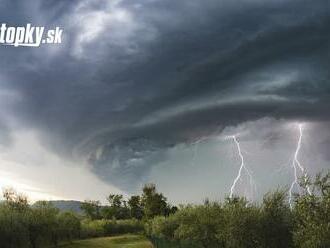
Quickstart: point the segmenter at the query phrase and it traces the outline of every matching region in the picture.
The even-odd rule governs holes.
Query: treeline
[[[262,203],[257,205],[249,202],[242,198],[227,198],[224,203],[213,203],[207,202],[203,205],[195,206],[185,206],[174,214],[168,217],[156,217],[146,223],[146,232],[157,248],[255,248],[330,248],[330,173],[325,176],[317,176],[315,181],[311,183],[306,182],[312,190],[311,195],[306,192],[295,196],[293,208],[291,209],[288,203],[286,191],[279,191],[265,195]]]
[[[111,194],[107,197],[108,205],[102,207],[99,201],[86,201],[80,205],[84,215],[79,215],[73,212],[61,212],[50,203],[45,201],[41,201],[29,206],[26,196],[18,194],[12,189],[4,190],[3,195],[5,199],[0,205],[0,248],[21,248],[30,247],[35,248],[52,246],[57,247],[60,242],[66,241],[70,242],[75,239],[106,236],[129,233],[143,233],[145,221],[156,216],[168,216],[174,213],[178,209],[169,204],[163,194],[157,192],[155,184],[146,184],[143,189],[141,197],[137,195],[130,197],[126,202],[122,195],[117,195]]]
[[[26,197],[18,194],[14,191],[9,189],[4,191],[4,195],[5,201],[0,204],[0,248],[11,248],[30,247],[35,248],[50,245],[57,246],[60,241],[71,241],[71,240],[79,237],[81,226],[80,220],[74,213],[66,212],[60,212],[50,204],[46,202],[39,202],[32,206],[29,205]]]
[[[133,196],[126,200],[120,195],[109,195],[107,206],[101,206],[100,202],[94,201],[86,201],[81,205],[84,215],[78,215],[72,212],[61,212],[47,202],[39,202],[33,205],[29,205],[26,197],[18,194],[11,190],[4,190],[5,201],[0,204],[0,248],[27,248],[56,247],[62,242],[70,242],[75,239],[105,236],[129,233],[143,233],[147,235],[157,248],[281,248],[330,248],[330,173],[324,176],[318,175],[313,182],[303,180],[302,189],[308,184],[311,194],[304,191],[300,194],[295,195],[292,209],[288,203],[287,191],[277,191],[265,195],[261,203],[252,203],[243,198],[234,197],[228,198],[223,202],[212,202],[206,201],[201,205],[188,205],[178,208],[169,204],[163,194],[157,192],[155,185],[149,184],[144,187],[140,196]]]
[[[168,216],[174,213],[179,209],[175,206],[171,206],[167,201],[166,197],[161,193],[157,192],[155,184],[146,184],[142,190],[142,195],[135,195],[131,196],[128,200],[124,200],[123,195],[117,194],[110,194],[107,198],[108,205],[102,207],[100,201],[86,201],[82,203],[81,208],[85,214],[85,216],[92,220],[99,220],[101,219],[110,220],[117,219],[115,220],[135,219],[139,220],[146,219],[150,219],[156,216]]]

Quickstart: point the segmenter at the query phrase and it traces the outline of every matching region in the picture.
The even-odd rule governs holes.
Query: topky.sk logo
[[[37,26],[33,26],[29,23],[24,27],[9,27],[6,23],[2,23],[0,29],[0,45],[8,45],[16,47],[22,46],[29,47],[38,47],[42,44],[60,44],[62,41],[63,28],[62,30],[60,27],[55,27],[55,29],[50,29],[46,30],[45,27]]]

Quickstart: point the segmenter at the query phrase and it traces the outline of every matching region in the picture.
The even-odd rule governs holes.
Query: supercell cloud
[[[281,171],[290,160],[296,144],[297,134],[294,123],[301,122],[306,123],[303,155],[301,159],[311,174],[329,168],[330,122],[330,68],[330,7],[327,0],[314,1],[298,0],[291,1],[227,0],[208,1],[186,0],[176,1],[162,0],[130,1],[126,0],[68,1],[29,1],[8,1],[0,3],[1,21],[17,27],[28,23],[49,27],[61,26],[64,30],[62,44],[37,48],[0,47],[0,149],[5,153],[15,148],[16,133],[33,132],[44,149],[70,164],[81,167],[100,180],[103,188],[105,184],[128,193],[136,192],[143,183],[153,181],[174,201],[199,201],[208,196],[217,199],[228,193],[239,163],[232,144],[220,137],[239,132],[241,145],[246,151],[247,161],[262,193],[272,187],[290,185],[291,171]],[[197,151],[193,143],[201,139]],[[25,167],[34,166],[22,161]],[[244,184],[240,192],[244,194]]]

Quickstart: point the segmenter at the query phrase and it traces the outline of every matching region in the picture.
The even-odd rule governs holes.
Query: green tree
[[[223,234],[222,223],[224,223],[224,212],[220,204],[214,203],[203,204],[205,205],[195,206],[189,206],[179,211],[175,214],[177,221],[173,220],[173,216],[169,218],[169,222],[163,229],[170,235],[173,227],[178,226],[178,227],[174,232],[174,238],[178,240],[184,241],[188,243],[190,248],[193,243],[196,247],[211,248],[215,247],[220,248],[225,247],[224,241],[222,236]]]
[[[101,212],[100,214],[101,208],[101,206],[99,201],[87,200],[81,204],[81,208],[84,213],[86,217],[90,218],[91,220],[100,219],[101,217]]]
[[[59,213],[58,209],[53,207],[51,203],[44,201],[40,201],[30,206],[25,196],[17,193],[11,189],[5,189],[4,194],[5,201],[0,204],[0,248],[37,248],[47,246],[51,244],[56,246],[60,240],[77,238],[80,224],[80,220],[71,213]]]
[[[60,239],[64,239],[70,241],[72,241],[75,237],[79,237],[80,235],[81,225],[80,220],[76,214],[72,212],[62,212],[58,215],[57,219],[58,223],[58,227],[57,240],[53,240],[54,245],[57,245],[57,241],[60,237]]]
[[[27,218],[27,222],[29,237],[30,244],[32,248],[37,248],[39,242],[46,240],[52,240],[54,233],[57,232],[57,215],[59,210],[53,207],[49,202],[43,201],[39,202],[32,208],[28,211]]]
[[[163,194],[157,192],[155,184],[146,184],[143,188],[142,200],[141,200],[144,211],[145,217],[148,218],[152,218],[156,216],[160,216],[162,215],[164,216],[169,214],[169,207],[167,203],[167,199],[163,196]]]
[[[123,195],[119,194],[110,194],[107,198],[108,201],[111,207],[118,208],[120,208],[122,206],[123,200]]]
[[[257,206],[250,203],[244,198],[233,197],[235,198],[227,198],[223,206],[224,216],[224,220],[219,227],[218,231],[219,237],[225,245],[224,247],[241,248],[257,248],[261,246],[260,237],[260,210]]]
[[[286,192],[282,191],[275,191],[274,193],[270,193],[265,195],[263,201],[261,212],[261,234],[263,247],[272,248],[292,247],[292,230],[293,226],[292,215],[290,208],[287,202],[287,196]]]
[[[143,208],[141,202],[141,197],[137,195],[135,196],[131,196],[129,200],[128,199],[128,204],[130,212],[131,219],[132,218],[134,218],[140,220],[143,218]]]
[[[312,196],[306,193],[296,198],[294,212],[295,219],[294,238],[295,246],[301,248],[325,248],[330,247],[330,173],[323,176],[321,174],[317,175],[315,180],[312,184],[313,192]]]
[[[109,206],[106,206],[102,208],[102,214],[103,218],[108,219],[126,219],[130,218],[129,210],[127,204],[127,202],[123,199],[123,195],[119,194],[111,194],[107,197],[108,203],[109,201]]]

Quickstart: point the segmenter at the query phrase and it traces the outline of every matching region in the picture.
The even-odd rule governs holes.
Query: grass
[[[152,244],[144,237],[140,235],[123,235],[121,236],[110,237],[98,238],[90,239],[75,241],[71,244],[66,244],[59,247],[63,248],[153,248]]]

